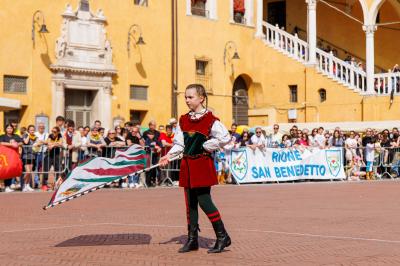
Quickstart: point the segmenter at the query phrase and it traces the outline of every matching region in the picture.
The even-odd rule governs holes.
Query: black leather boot
[[[198,242],[198,231],[200,231],[199,227],[198,225],[194,226],[192,226],[188,225],[188,237],[187,241],[184,245],[184,246],[180,248],[178,252],[180,253],[184,253],[189,252],[194,250],[198,250],[199,247]]]
[[[229,236],[224,227],[224,225],[222,221],[220,221],[222,220],[215,222],[212,224],[217,238],[216,242],[213,248],[208,250],[208,253],[219,253],[223,251],[225,247],[227,247],[231,245],[231,240]]]

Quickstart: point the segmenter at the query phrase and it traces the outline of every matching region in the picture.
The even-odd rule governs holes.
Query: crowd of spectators
[[[130,146],[136,144],[143,146],[148,155],[148,166],[157,164],[159,160],[172,146],[177,124],[176,118],[171,118],[168,124],[157,127],[156,121],[149,121],[148,128],[144,129],[139,123],[127,122],[123,125],[118,125],[110,129],[103,128],[101,121],[95,121],[93,126],[75,127],[75,122],[60,116],[56,118],[56,125],[47,132],[44,124],[40,123],[37,127],[30,125],[26,128],[19,128],[17,123],[6,124],[5,133],[0,136],[0,145],[8,146],[19,151],[23,165],[23,176],[4,181],[4,192],[10,192],[19,189],[25,192],[41,189],[46,191],[58,186],[72,169],[79,163],[89,158],[98,156],[112,158],[115,154],[116,149]],[[387,149],[400,147],[399,129],[395,128],[391,130],[386,129],[382,131],[368,129],[364,132],[349,131],[345,132],[338,127],[331,131],[326,130],[322,127],[311,129],[299,129],[295,124],[287,134],[281,131],[278,124],[273,125],[273,132],[267,133],[260,126],[250,130],[245,127],[238,133],[237,124],[232,124],[230,131],[231,137],[231,142],[215,154],[216,167],[219,174],[221,183],[231,182],[227,160],[229,150],[247,147],[254,150],[258,149],[273,148],[322,149],[335,147],[344,149],[344,156],[343,161],[348,167],[348,177],[357,180],[361,177],[368,179],[373,179],[374,175],[372,167],[376,157],[381,154],[380,149],[386,149],[384,155],[385,162],[391,160],[394,155]],[[156,186],[165,183],[165,173],[159,168],[154,168],[142,176],[134,175],[130,176],[114,185],[123,188],[136,188]],[[175,164],[176,169],[168,177],[175,186],[178,182],[179,165]]]
[[[74,121],[58,116],[54,127],[47,131],[43,123],[38,123],[37,128],[33,125],[19,128],[17,123],[10,123],[5,126],[5,133],[0,136],[0,145],[7,146],[18,151],[21,157],[24,174],[20,177],[4,180],[4,192],[11,192],[18,190],[29,192],[38,189],[45,191],[53,189],[59,185],[68,174],[72,170],[81,162],[90,158],[98,156],[112,158],[118,148],[124,148],[136,144],[143,146],[148,155],[149,163],[156,164],[161,156],[167,152],[173,144],[174,131],[177,123],[176,119],[171,119],[169,124],[157,128],[156,121],[150,121],[145,131],[139,123],[128,122],[110,129],[105,129],[100,121],[96,120],[92,126],[82,126],[76,127]],[[128,176],[126,180],[122,180],[116,185],[125,188],[140,188],[144,186],[150,187],[161,184],[163,175],[159,168],[155,168],[145,174],[142,179],[137,175]],[[177,175],[173,174],[171,178],[173,185],[177,185]]]

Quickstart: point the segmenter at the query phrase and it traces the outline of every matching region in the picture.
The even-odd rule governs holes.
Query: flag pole
[[[82,196],[94,191],[98,190],[102,188],[107,185],[111,185],[112,183],[126,178],[126,176],[122,176],[110,182],[103,184],[97,186],[83,191],[79,193],[72,196],[67,197],[62,200],[57,202],[51,203],[45,206],[43,206],[43,210],[46,210],[50,208],[63,203]],[[155,168],[160,166],[160,163],[157,164],[149,167],[138,171],[133,174],[140,174],[151,170]],[[169,160],[169,162],[171,162],[182,158],[182,152]],[[57,189],[54,193],[54,196],[57,192]]]

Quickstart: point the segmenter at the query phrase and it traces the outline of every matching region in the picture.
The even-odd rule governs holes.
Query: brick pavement
[[[224,253],[211,255],[206,253],[206,247],[213,244],[214,234],[205,214],[200,214],[201,240],[201,250],[181,255],[177,251],[185,237],[185,215],[182,189],[173,188],[138,190],[102,190],[45,211],[40,208],[50,199],[50,193],[30,193],[0,194],[0,265],[7,265],[400,265],[400,228],[399,197],[400,183],[396,181],[350,183],[345,182],[325,183],[305,183],[270,185],[236,186],[220,186],[213,189],[214,198],[233,240],[232,246]]]

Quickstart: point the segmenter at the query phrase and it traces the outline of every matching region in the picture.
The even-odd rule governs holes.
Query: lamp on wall
[[[234,50],[234,55],[230,58],[234,60],[240,59],[239,55],[237,51],[237,47],[235,43],[233,41],[229,41],[225,44],[224,53],[224,65],[226,65],[226,61],[227,57],[230,53],[230,51]]]
[[[139,37],[136,42],[136,45],[144,45],[146,44],[142,36],[142,32],[141,28],[138,24],[135,24],[131,25],[128,31],[127,49],[128,55],[129,57],[130,53],[130,45],[132,36],[135,40],[135,35],[138,34],[139,34]]]
[[[38,10],[34,12],[32,19],[32,39],[34,46],[35,44],[35,23],[36,23],[40,26],[39,33],[49,33],[49,32],[46,26],[45,21],[44,15],[42,11],[40,10]],[[41,25],[40,23],[40,18],[42,21]]]

